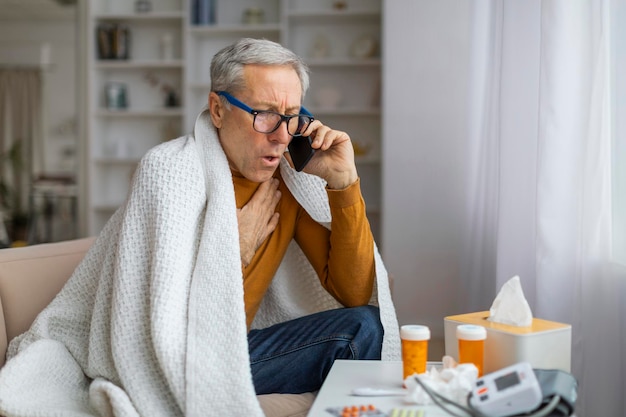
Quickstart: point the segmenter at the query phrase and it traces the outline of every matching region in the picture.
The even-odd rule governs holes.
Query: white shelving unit
[[[124,200],[128,191],[130,179],[139,160],[146,151],[160,142],[181,134],[185,110],[182,100],[185,85],[184,70],[187,64],[183,47],[186,25],[186,11],[181,0],[153,0],[151,12],[135,13],[135,2],[126,0],[88,0],[89,23],[88,32],[94,38],[89,43],[88,142],[88,191],[87,216],[88,234],[98,233],[114,211]],[[102,56],[99,48],[104,41],[97,29],[102,25],[116,26],[127,29],[127,39],[128,55],[125,59],[114,59]],[[106,89],[110,83],[124,84],[127,107],[114,109],[107,105]],[[179,98],[179,105],[166,105],[166,84]],[[105,44],[110,48],[115,48],[113,37],[107,37]],[[168,52],[162,50],[166,40],[168,44]]]
[[[324,1],[290,0],[283,3],[283,37],[285,44],[305,59],[311,70],[311,86],[304,103],[315,116],[329,126],[349,133],[354,143],[362,188],[368,211],[368,216],[375,236],[378,241],[380,224],[380,160],[381,121],[380,98],[381,62],[379,49],[381,29],[381,0]],[[324,94],[328,91],[339,92],[338,104],[325,106]],[[344,8],[334,7],[338,3],[346,4]],[[327,46],[320,51],[319,44]]]
[[[223,47],[242,37],[267,38],[284,44],[306,59],[311,71],[311,87],[304,104],[316,117],[334,128],[348,132],[355,143],[358,167],[373,232],[378,235],[380,212],[380,161],[381,121],[380,98],[381,63],[379,50],[381,27],[381,0],[312,1],[300,0],[216,0],[214,24],[194,26],[191,19],[191,0],[153,0],[151,12],[135,13],[133,0],[89,0],[90,32],[94,36],[91,45],[88,137],[89,161],[88,225],[90,234],[96,234],[126,197],[130,178],[139,159],[147,150],[161,142],[190,132],[197,115],[206,103],[210,87],[209,67],[212,56]],[[119,25],[128,28],[130,35],[130,57],[125,60],[98,60],[97,29],[99,24]],[[114,82],[126,84],[127,109],[107,109],[105,92],[107,84]],[[161,86],[153,84],[156,79],[158,83],[172,86],[180,101],[176,107],[167,107]],[[263,12],[263,23],[244,24],[244,12],[250,8],[260,8]],[[174,51],[164,58],[161,49],[163,36],[168,36]]]

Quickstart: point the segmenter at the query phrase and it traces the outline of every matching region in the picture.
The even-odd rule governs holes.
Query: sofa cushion
[[[85,238],[49,244],[42,244],[20,248],[0,249],[0,303],[5,326],[6,332],[0,336],[0,367],[4,364],[7,344],[11,339],[27,330],[39,312],[52,301],[54,297],[61,289],[91,245],[95,238]]]
[[[272,394],[258,395],[257,397],[266,416],[277,417],[306,417],[312,405],[317,393],[291,394]]]

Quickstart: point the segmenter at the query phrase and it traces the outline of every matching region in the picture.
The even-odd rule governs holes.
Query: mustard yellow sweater
[[[335,190],[327,189],[332,218],[331,231],[314,221],[298,203],[285,185],[277,169],[275,176],[280,182],[281,198],[276,209],[280,214],[278,226],[270,236],[259,247],[250,263],[243,271],[244,287],[244,298],[248,328],[249,328],[259,307],[262,299],[292,239],[296,241],[312,265],[320,279],[321,284],[338,302],[347,307],[366,305],[371,297],[375,272],[373,236],[366,215],[365,206],[360,187],[360,180],[343,190]],[[233,178],[237,208],[243,207],[250,199],[260,184],[248,180],[234,171]]]

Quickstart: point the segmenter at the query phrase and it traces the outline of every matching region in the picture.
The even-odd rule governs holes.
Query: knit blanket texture
[[[127,199],[107,223],[61,292],[38,316],[30,329],[10,342],[7,363],[0,372],[0,415],[7,417],[89,416],[148,417],[171,416],[263,416],[254,391],[249,362],[236,206],[231,171],[207,112],[203,111],[197,119],[193,134],[160,144],[146,153],[135,172]],[[254,320],[253,327],[259,328],[315,312],[338,307],[338,303],[322,288],[313,269],[297,245],[293,241]],[[315,220],[330,228],[330,213],[324,181],[318,177],[296,172],[283,158],[280,169],[285,182],[296,198]],[[388,284],[388,277],[379,253],[376,248],[376,286],[371,304],[379,306],[384,331],[383,360],[398,360],[400,356],[398,326]]]

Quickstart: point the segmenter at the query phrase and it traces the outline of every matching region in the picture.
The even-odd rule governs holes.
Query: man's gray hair
[[[211,91],[228,91],[233,93],[245,88],[243,69],[245,65],[290,65],[297,73],[301,83],[303,99],[309,85],[309,70],[304,61],[292,51],[273,41],[262,39],[242,38],[233,44],[220,50],[212,59],[210,70],[211,80]]]

